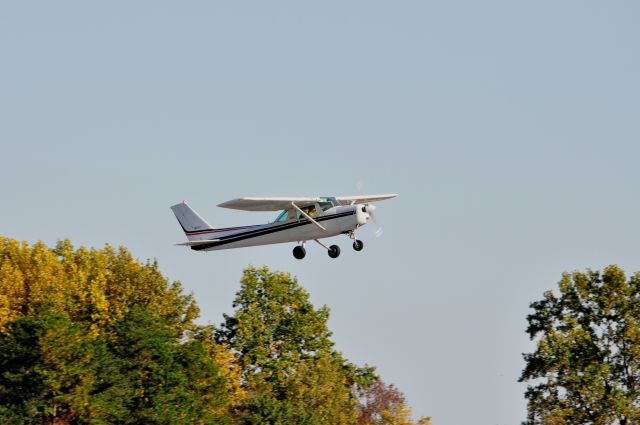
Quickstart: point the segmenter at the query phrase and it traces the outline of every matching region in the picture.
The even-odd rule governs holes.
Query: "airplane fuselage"
[[[292,242],[301,242],[320,239],[335,236],[353,231],[367,222],[367,214],[361,211],[361,205],[349,205],[333,207],[312,218],[316,223],[303,216],[284,221],[238,228],[218,229],[211,229],[195,232],[186,232],[190,240],[206,241],[210,240],[212,242],[191,246],[191,249],[199,251],[208,251]],[[317,225],[323,226],[324,230]]]

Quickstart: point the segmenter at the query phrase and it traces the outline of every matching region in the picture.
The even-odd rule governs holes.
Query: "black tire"
[[[340,254],[340,247],[336,245],[331,245],[328,250],[328,255],[332,258],[337,258]]]
[[[306,251],[304,247],[300,245],[297,246],[293,248],[293,255],[295,258],[300,260],[304,258],[306,254]]]
[[[356,251],[360,251],[363,249],[364,245],[362,241],[360,240],[354,240],[353,245],[353,249]]]

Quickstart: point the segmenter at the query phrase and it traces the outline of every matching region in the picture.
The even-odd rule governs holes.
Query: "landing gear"
[[[313,240],[316,242],[327,250],[328,255],[332,258],[338,258],[341,252],[339,245],[332,245],[328,247],[320,242],[319,240]],[[304,241],[302,244],[294,247],[293,250],[293,256],[297,259],[302,260],[306,255],[306,251],[304,247]],[[362,249],[363,243],[358,240],[354,240],[354,249],[358,250],[358,251]]]
[[[328,250],[328,255],[332,258],[337,258],[340,254],[340,250],[339,246],[335,245],[331,245]]]
[[[351,231],[346,234],[350,237],[349,238],[353,240],[353,249],[356,251],[360,251],[364,248],[364,243],[356,238],[356,235],[354,231]]]
[[[328,255],[332,258],[337,258],[340,254],[340,250],[339,246],[335,245],[332,245],[328,247],[320,242],[320,241],[316,239],[315,242],[326,249],[327,249]]]
[[[297,245],[299,246],[294,247],[293,251],[293,255],[295,258],[300,260],[304,258],[306,254],[306,250],[305,249],[302,245]]]

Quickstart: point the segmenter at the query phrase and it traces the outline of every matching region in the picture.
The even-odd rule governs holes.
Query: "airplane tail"
[[[171,206],[171,208],[188,239],[190,241],[205,239],[207,235],[212,228],[201,216],[192,209],[184,202]]]

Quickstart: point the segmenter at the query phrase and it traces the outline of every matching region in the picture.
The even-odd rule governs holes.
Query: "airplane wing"
[[[210,239],[208,240],[189,241],[187,242],[175,244],[177,246],[196,246],[205,244],[218,241],[221,239]]]
[[[299,207],[303,207],[314,204],[321,201],[321,198],[317,197],[293,197],[289,198],[285,197],[245,197],[235,199],[219,204],[218,207],[249,211],[277,211],[291,208],[291,202],[295,203]]]
[[[379,195],[366,195],[360,196],[338,197],[336,198],[338,202],[342,205],[348,205],[353,203],[357,203],[359,204],[364,203],[375,202],[390,199],[399,196],[396,194],[383,194]]]

